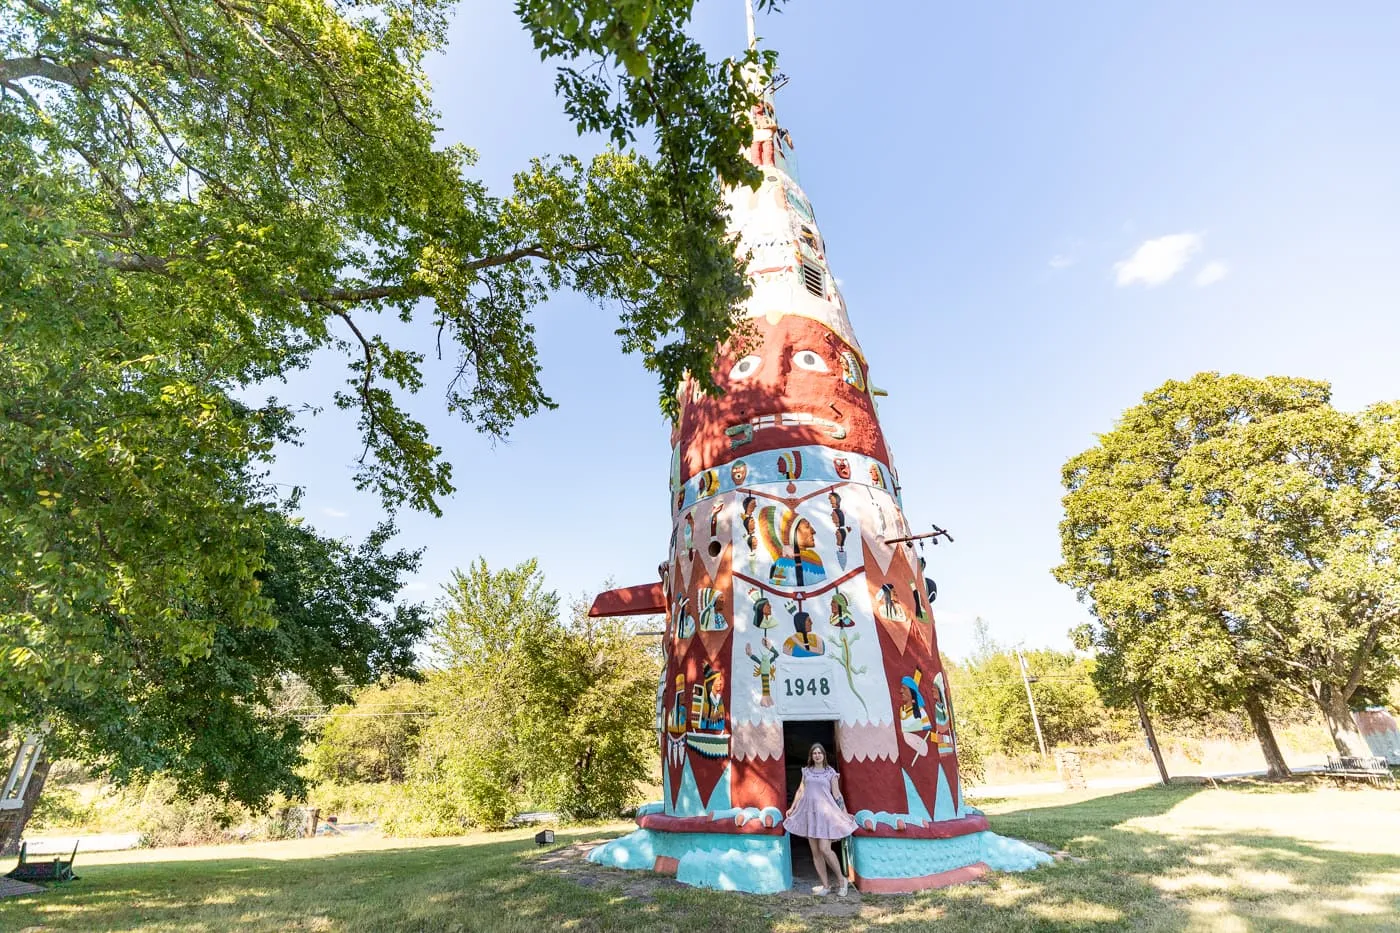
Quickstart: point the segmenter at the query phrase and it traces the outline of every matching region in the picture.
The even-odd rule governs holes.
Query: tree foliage
[[[315,740],[307,752],[309,775],[314,781],[340,784],[401,782],[406,779],[416,754],[424,713],[424,685],[416,680],[405,680],[386,686],[372,686],[356,691],[351,703],[335,707],[320,725]]]
[[[457,820],[496,828],[527,807],[551,808],[575,819],[614,815],[633,799],[638,783],[648,775],[653,746],[652,723],[658,663],[632,636],[622,621],[589,619],[581,603],[569,621],[560,617],[557,597],[546,589],[533,561],[495,572],[480,560],[455,575],[433,627],[432,641],[442,667],[427,681],[426,697],[438,714],[424,725],[413,775],[421,787],[416,794],[454,805]]]
[[[1039,752],[1017,653],[993,644],[961,663],[946,666],[954,692],[961,745],[974,744],[985,754],[1015,755]],[[1047,746],[1091,744],[1122,737],[1122,722],[1107,710],[1098,695],[1092,679],[1095,662],[1068,653],[1045,649],[1025,652],[1040,724]]]
[[[106,772],[119,783],[143,780],[158,774],[171,778],[188,794],[209,793],[255,806],[275,792],[298,796],[305,786],[297,771],[307,734],[294,710],[281,709],[277,701],[282,685],[292,678],[308,686],[320,703],[347,702],[354,686],[415,674],[413,648],[429,623],[423,606],[394,604],[406,575],[417,569],[418,553],[383,550],[393,530],[384,525],[357,547],[321,537],[304,527],[284,520],[270,525],[264,566],[258,573],[274,624],[259,628],[227,624],[217,617],[217,608],[188,604],[185,611],[208,618],[215,635],[203,656],[179,661],[117,626],[102,644],[93,676],[103,686],[100,703],[85,689],[50,693],[48,707],[31,711],[32,718],[47,717],[54,749]]]
[[[1365,753],[1346,706],[1366,684],[1382,687],[1394,678],[1400,642],[1400,495],[1400,423],[1396,404],[1380,404],[1355,416],[1332,409],[1327,383],[1277,377],[1262,379],[1206,373],[1150,391],[1097,446],[1071,459],[1064,470],[1066,517],[1060,528],[1065,562],[1054,572],[1089,602],[1098,622],[1088,634],[1104,650],[1103,676],[1118,687],[1151,687],[1156,700],[1178,710],[1205,710],[1242,702],[1261,712],[1261,697],[1282,688],[1308,698],[1321,709],[1341,751]]]
[[[543,54],[571,61],[559,87],[582,129],[603,130],[621,144],[654,129],[656,158],[621,152],[531,161],[499,195],[472,177],[473,150],[439,145],[423,57],[444,47],[448,1],[214,0],[196,5],[144,0],[0,0],[0,492],[0,727],[62,710],[57,736],[117,769],[184,768],[184,778],[249,794],[288,785],[279,761],[298,735],[224,699],[264,694],[265,675],[280,663],[312,676],[328,653],[271,631],[303,625],[267,581],[286,530],[264,471],[278,443],[296,442],[296,414],[321,401],[263,398],[267,381],[339,355],[347,381],[333,402],[356,412],[364,446],[357,481],[389,505],[434,511],[452,487],[451,468],[403,399],[424,386],[423,358],[383,337],[383,323],[420,321],[455,361],[446,406],[492,436],[552,402],[541,381],[530,308],[564,287],[620,307],[620,342],[657,373],[664,399],[687,368],[704,380],[747,286],[721,222],[719,185],[753,180],[736,158],[743,113],[755,97],[738,61],[711,63],[682,31],[694,3],[521,2],[517,8]],[[342,647],[339,665],[383,672],[399,665],[362,641]],[[622,107],[600,101],[598,79],[617,67]],[[248,758],[243,763],[196,721],[220,725]],[[745,60],[763,74],[773,59],[753,53]]]

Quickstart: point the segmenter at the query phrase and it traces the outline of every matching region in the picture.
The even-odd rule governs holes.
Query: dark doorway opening
[[[811,746],[818,742],[825,748],[834,768],[838,759],[834,721],[784,721],[784,757],[786,781],[786,806],[790,808],[802,780],[802,768],[806,766]],[[794,890],[805,891],[820,882],[807,839],[799,836],[790,837]],[[841,849],[837,846],[838,858]],[[834,885],[838,879],[831,879]]]
[[[835,740],[835,721],[785,721],[783,725],[784,733],[784,753],[786,784],[786,805],[790,807],[800,785],[802,768],[806,766],[810,749],[813,744],[819,743],[824,747],[834,766],[838,757]]]

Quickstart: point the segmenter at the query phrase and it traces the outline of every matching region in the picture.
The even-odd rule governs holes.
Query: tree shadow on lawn
[[[1293,795],[1319,786],[1255,781],[1239,787],[1221,782],[1219,791],[1278,795],[1277,829],[1208,830],[1198,826],[1174,827],[1159,818],[1200,792],[1216,790],[1205,784],[1154,786],[1058,806],[1036,805],[989,815],[994,832],[1047,843],[1076,857],[1024,875],[993,875],[983,887],[932,893],[947,899],[939,918],[968,921],[968,929],[983,929],[974,922],[979,910],[998,909],[1004,929],[1094,929],[1175,930],[1188,928],[1287,931],[1315,930],[1342,921],[1349,930],[1391,930],[1400,911],[1400,851],[1381,853],[1338,850],[1288,834],[1288,813],[1309,803]],[[1229,797],[1222,795],[1222,813],[1230,808]]]
[[[538,868],[531,839],[493,839],[289,859],[243,858],[88,865],[79,882],[39,895],[0,903],[0,929],[87,930],[417,930],[510,933],[556,928],[578,931],[702,931],[925,930],[931,921],[948,921],[959,931],[1228,929],[1313,930],[1342,922],[1348,930],[1388,929],[1400,911],[1400,855],[1337,851],[1287,835],[1286,810],[1303,802],[1289,795],[1282,800],[1279,832],[1177,830],[1156,819],[1203,789],[1199,786],[1141,789],[1060,806],[1038,804],[991,816],[996,832],[1066,848],[1075,858],[1023,874],[995,874],[977,883],[907,896],[860,896],[836,915],[793,895],[762,897],[689,889],[659,875],[602,869],[588,882]],[[594,828],[557,831],[559,846],[615,835]]]

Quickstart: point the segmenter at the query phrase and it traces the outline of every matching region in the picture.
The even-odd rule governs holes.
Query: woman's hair
[[[821,749],[823,754],[824,766],[831,767],[831,759],[829,754],[825,748],[821,743],[813,743],[809,750],[807,766],[814,766],[814,754],[817,749]]]

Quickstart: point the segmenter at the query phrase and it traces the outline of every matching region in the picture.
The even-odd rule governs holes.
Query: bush
[[[122,795],[134,803],[138,813],[137,828],[143,838],[143,845],[155,847],[207,844],[245,838],[257,834],[258,822],[254,813],[241,805],[224,801],[212,796],[183,797],[178,794],[174,782],[167,779],[154,779],[142,787],[132,787]]]
[[[333,815],[341,822],[381,822],[384,814],[393,799],[400,791],[400,786],[392,783],[371,783],[339,784],[328,782],[313,786],[307,796],[308,805],[321,809],[323,819]]]
[[[416,714],[424,704],[423,686],[413,681],[401,681],[387,687],[369,687],[356,692],[353,705],[337,707],[325,720],[307,754],[309,776],[315,781],[340,784],[404,781],[415,756],[422,719]]]
[[[90,821],[93,815],[91,805],[84,804],[79,793],[72,787],[46,784],[27,825],[27,831],[42,831],[60,828],[83,827]]]
[[[635,799],[652,761],[654,700],[659,664],[620,621],[589,619],[584,602],[575,606],[572,620],[561,619],[556,595],[547,591],[533,561],[495,573],[480,561],[456,575],[433,628],[433,647],[442,667],[424,684],[423,699],[438,715],[423,719],[408,782],[396,808],[384,816],[384,831],[395,834],[461,833],[470,825],[501,828],[523,809],[552,809],[571,820],[614,816]]]

